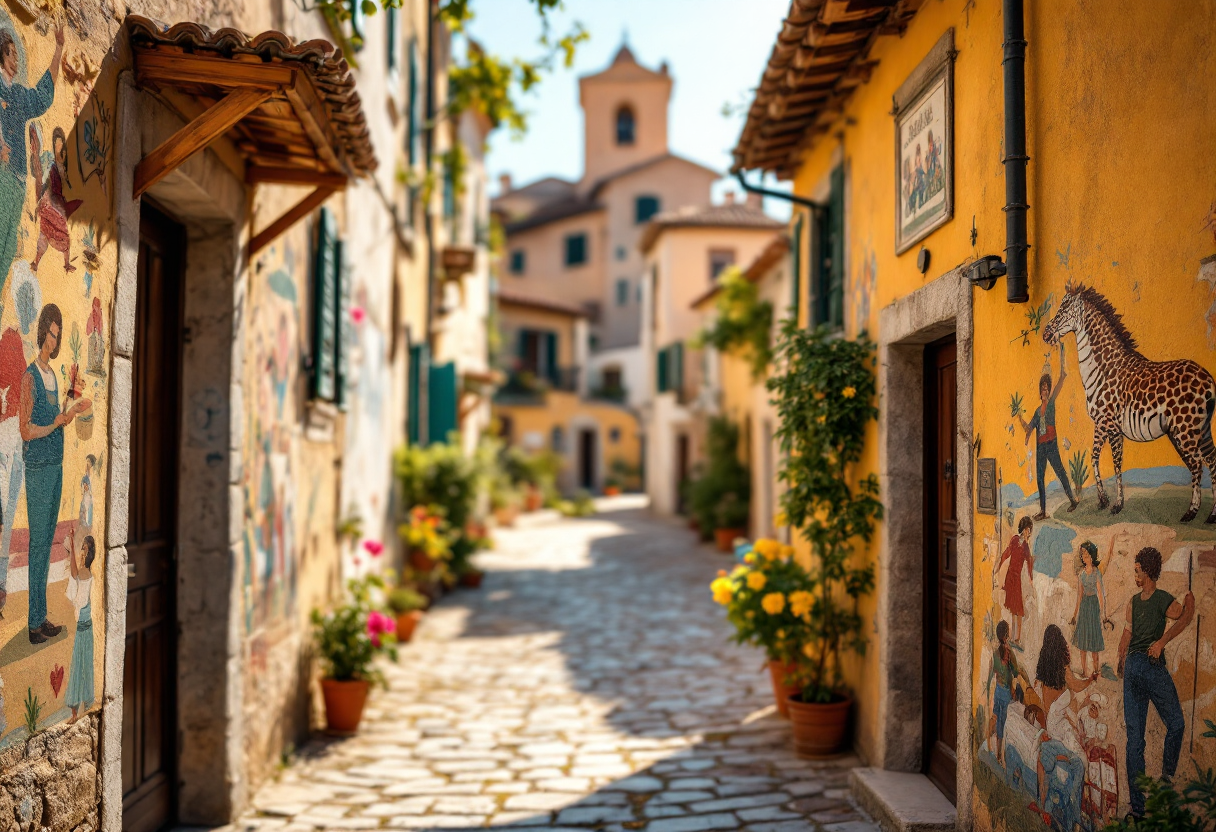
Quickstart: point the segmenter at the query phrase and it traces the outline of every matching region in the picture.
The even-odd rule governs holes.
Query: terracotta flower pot
[[[464,587],[474,589],[480,588],[484,577],[484,573],[479,571],[464,572],[460,577],[460,584]]]
[[[429,572],[433,570],[437,564],[436,560],[430,557],[425,551],[417,549],[412,549],[409,554],[409,560],[411,568],[418,572]]]
[[[504,527],[510,527],[514,526],[518,510],[515,506],[507,506],[495,509],[493,513],[496,521],[500,525]]]
[[[841,753],[846,747],[849,713],[852,702],[847,696],[839,701],[822,704],[801,702],[800,695],[796,694],[787,699],[788,707],[793,730],[795,750],[801,756],[811,758],[821,758]]]
[[[621,491],[620,487],[616,486],[604,486],[603,492],[605,496],[616,496],[620,495]]]
[[[328,730],[335,733],[354,733],[360,724],[370,685],[368,681],[358,680],[341,681],[327,678],[321,680]]]
[[[733,541],[737,538],[745,535],[745,530],[740,528],[721,528],[714,530],[714,536],[717,548],[720,552],[728,553],[733,551]]]
[[[528,512],[532,512],[540,510],[543,506],[543,495],[539,490],[531,489],[525,493],[524,502],[524,509]]]
[[[768,666],[770,673],[773,690],[779,715],[784,718],[790,718],[788,701],[789,697],[798,693],[800,688],[793,684],[787,684],[785,680],[796,671],[796,664],[789,662],[769,661]]]
[[[396,635],[399,643],[409,643],[416,628],[421,621],[424,615],[423,610],[415,610],[397,615],[396,620]]]

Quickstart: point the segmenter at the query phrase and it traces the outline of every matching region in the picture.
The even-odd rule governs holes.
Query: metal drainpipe
[[[778,199],[809,209],[812,221],[817,214],[827,209],[824,204],[790,193],[772,190],[749,184],[744,178],[743,173],[740,169],[736,174],[737,180],[744,191]],[[806,239],[807,264],[808,274],[813,268],[810,255],[814,230],[809,223],[807,230]],[[801,304],[799,287],[801,275],[793,275],[795,313]],[[812,314],[812,310],[808,310],[808,315]],[[808,303],[812,301],[808,296]]]
[[[1006,268],[1007,300],[1011,303],[1023,303],[1029,300],[1028,288],[1027,195],[1026,108],[1025,83],[1025,56],[1027,43],[1024,28],[1024,0],[1003,0],[1004,35],[1003,50],[1004,101],[1004,122],[1006,202]]]
[[[426,175],[430,175],[434,150],[436,74],[434,51],[436,39],[437,16],[434,3],[427,2],[426,51],[426,119],[424,125],[424,160]],[[433,356],[434,350],[434,320],[436,313],[436,294],[435,290],[436,262],[434,223],[431,206],[433,198],[423,205],[427,253],[426,312],[426,340]]]

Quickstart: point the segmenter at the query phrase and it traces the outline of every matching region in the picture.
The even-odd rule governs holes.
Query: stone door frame
[[[923,439],[924,347],[953,333],[957,342],[957,435],[956,439],[958,540],[957,615],[957,804],[959,828],[969,828],[972,784],[971,724],[973,649],[973,443],[972,288],[961,266],[886,306],[879,312],[878,375],[880,402],[879,431],[879,475],[886,513],[881,536],[878,576],[879,725],[875,765],[888,771],[921,772],[923,748],[923,650],[907,650],[906,633],[922,633],[924,572]]]

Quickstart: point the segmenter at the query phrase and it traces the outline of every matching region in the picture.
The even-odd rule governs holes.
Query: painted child
[[[86,458],[86,469],[81,481],[81,499],[78,516],[78,527],[81,531],[82,537],[92,534],[94,511],[94,505],[91,487],[91,477],[97,462],[96,457],[90,453]]]
[[[69,533],[69,559],[71,575],[67,585],[67,597],[74,607],[77,619],[75,640],[72,653],[70,675],[65,695],[65,704],[73,711],[69,723],[74,723],[94,702],[94,644],[91,614],[92,567],[96,554],[94,538],[90,535],[84,537],[78,553],[76,549],[76,532],[74,528]]]
[[[1093,542],[1087,540],[1081,544],[1079,554],[1081,567],[1077,574],[1077,603],[1070,624],[1075,625],[1072,643],[1081,653],[1081,677],[1089,676],[1087,658],[1092,656],[1094,673],[1100,670],[1100,654],[1105,648],[1102,623],[1107,619],[1106,604],[1102,572],[1098,568],[1100,562],[1097,547]]]
[[[1069,500],[1068,512],[1074,511],[1078,504],[1073,494],[1068,476],[1060,455],[1056,426],[1055,403],[1066,375],[1063,344],[1061,344],[1061,361],[1060,376],[1053,388],[1050,372],[1045,372],[1039,380],[1040,405],[1029,422],[1018,416],[1024,430],[1027,443],[1033,430],[1036,434],[1036,468],[1040,510],[1033,520],[1040,521],[1046,519],[1046,475],[1048,464],[1052,467]]]
[[[82,204],[82,200],[66,200],[63,193],[67,178],[66,135],[61,127],[54,128],[52,136],[53,160],[48,171],[43,171],[40,157],[41,147],[36,128],[32,123],[29,130],[31,150],[30,167],[34,179],[39,223],[39,232],[35,257],[30,266],[35,273],[49,245],[63,254],[65,272],[76,271],[70,260],[70,237],[67,221]]]
[[[1029,579],[1033,583],[1034,558],[1029,545],[1030,537],[1033,530],[1033,522],[1029,516],[1023,516],[1018,522],[1018,533],[1012,537],[995,568],[998,573],[1006,560],[1010,561],[1004,584],[1004,605],[1011,615],[1013,622],[1013,636],[1011,643],[1016,649],[1023,650],[1020,641],[1022,630],[1022,622],[1025,615],[1021,574],[1024,565]]]
[[[1008,644],[1009,630],[1009,622],[1002,620],[997,623],[996,632],[998,646],[993,655],[989,676],[985,686],[986,690],[991,689],[990,709],[995,719],[996,756],[1001,766],[1005,765],[1004,752],[1004,738],[1009,706],[1013,699],[1014,680],[1020,677],[1029,685],[1029,679],[1019,665],[1015,654]]]

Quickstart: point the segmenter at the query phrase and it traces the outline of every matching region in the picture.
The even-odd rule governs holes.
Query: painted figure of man
[[[1019,412],[1018,418],[1024,429],[1027,443],[1033,430],[1036,434],[1036,465],[1040,510],[1033,520],[1040,521],[1046,519],[1046,475],[1048,464],[1052,467],[1070,502],[1068,512],[1074,511],[1078,504],[1073,494],[1067,473],[1060,455],[1056,427],[1055,403],[1066,375],[1063,348],[1061,343],[1061,366],[1059,379],[1053,388],[1050,372],[1045,372],[1039,380],[1040,404],[1029,422],[1023,419]]]
[[[64,30],[61,23],[55,30],[55,49],[50,65],[33,88],[23,86],[15,80],[19,67],[17,46],[12,31],[0,28],[0,288],[4,285],[17,252],[19,229],[26,192],[26,179],[28,172],[26,141],[26,126],[29,121],[45,113],[54,100],[54,89],[60,69],[65,39]]]
[[[1124,714],[1127,733],[1126,765],[1132,816],[1141,817],[1145,811],[1145,798],[1135,780],[1145,772],[1146,725],[1149,703],[1153,705],[1167,730],[1162,757],[1162,777],[1171,779],[1176,772],[1185,731],[1185,721],[1176,688],[1167,667],[1164,648],[1188,626],[1194,614],[1195,600],[1189,589],[1181,605],[1169,592],[1156,588],[1162,565],[1162,555],[1156,548],[1144,547],[1135,557],[1134,575],[1139,591],[1127,606],[1125,626],[1119,649],[1118,669],[1124,680]],[[1167,631],[1167,622],[1174,621]]]
[[[40,312],[37,330],[38,354],[22,378],[20,421],[20,431],[24,446],[25,481],[29,537],[29,580],[28,625],[30,643],[38,644],[56,636],[63,628],[48,621],[46,596],[51,553],[58,521],[63,479],[64,428],[90,403],[83,399],[61,410],[57,376],[49,363],[58,356],[63,324],[61,312],[55,304],[47,304]],[[63,404],[72,397],[70,390]]]

